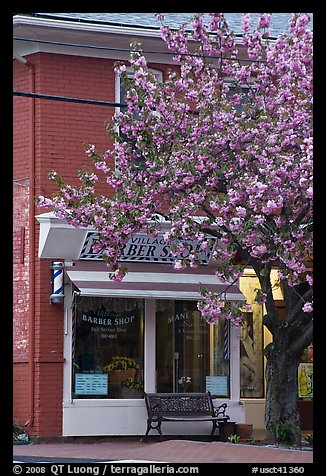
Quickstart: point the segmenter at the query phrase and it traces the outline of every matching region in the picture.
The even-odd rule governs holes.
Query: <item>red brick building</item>
[[[47,195],[53,191],[47,173],[54,169],[70,182],[76,182],[76,172],[85,159],[84,143],[94,142],[100,150],[107,150],[109,142],[104,125],[112,116],[115,107],[102,105],[14,96],[14,190],[13,194],[14,212],[14,297],[19,296],[14,302],[14,417],[26,425],[31,434],[51,436],[61,434],[62,417],[63,345],[63,305],[51,306],[49,299],[51,277],[50,272],[50,260],[38,260],[39,227],[35,216],[41,212],[34,205],[35,198],[41,194]],[[127,58],[128,54],[107,51],[94,53],[84,48],[77,50],[72,47],[59,46],[30,42],[36,40],[85,43],[83,29],[76,33],[68,22],[53,21],[18,15],[14,20],[14,37],[29,37],[29,41],[15,40],[13,71],[14,76],[13,87],[14,91],[112,102],[116,101],[114,63],[119,57]],[[100,32],[91,32],[91,43],[114,47],[116,36],[109,30],[116,27],[107,26]],[[131,36],[126,30],[121,37],[120,43],[128,50]],[[166,70],[166,65],[159,65],[161,71]]]
[[[127,60],[131,41],[135,36],[140,40],[150,66],[163,76],[172,63],[153,19],[144,14],[33,14],[14,16],[14,59],[13,63],[14,115],[14,187],[13,192],[14,214],[14,323],[13,327],[14,341],[13,351],[14,373],[14,416],[27,430],[30,435],[45,436],[104,434],[142,434],[145,423],[145,407],[142,399],[124,399],[110,391],[103,379],[91,394],[86,380],[94,378],[94,370],[77,373],[74,366],[74,322],[78,323],[78,314],[74,315],[76,281],[72,272],[64,273],[65,301],[51,305],[51,263],[53,259],[62,261],[69,271],[70,265],[84,263],[74,256],[65,256],[55,251],[47,258],[42,255],[41,245],[48,237],[40,239],[40,223],[35,217],[43,212],[35,207],[35,198],[41,195],[48,196],[53,190],[47,175],[53,169],[70,183],[76,183],[76,171],[88,162],[84,152],[84,144],[95,143],[98,151],[106,151],[110,144],[104,125],[112,116],[115,106],[120,100],[120,87],[114,72],[115,60]],[[135,355],[142,370],[142,383],[148,392],[165,385],[154,362],[160,343],[152,344],[155,328],[151,316],[158,313],[163,298],[158,288],[155,294],[138,294],[143,298],[142,311],[145,317],[145,332],[139,344],[139,354]],[[229,405],[231,418],[239,422],[246,420],[240,401],[238,334],[236,330],[228,331],[228,344],[232,346],[232,357],[220,364],[227,369],[217,383],[225,387],[218,396]],[[115,290],[103,291],[97,274],[94,279],[99,286],[94,295],[86,290],[80,299],[116,299],[114,306],[124,300]],[[181,316],[189,306],[183,296],[167,294],[167,298],[180,304],[173,304],[174,316]],[[173,363],[166,368],[173,371],[173,386],[164,391],[176,391],[175,368]],[[92,262],[93,272],[102,272],[100,262]],[[204,338],[221,342],[221,328],[216,335]],[[79,273],[83,280],[88,272],[87,263]],[[44,218],[44,226],[52,227],[55,220]],[[131,301],[137,298],[126,287],[126,295]],[[239,290],[230,300],[243,297]],[[66,248],[72,234],[71,229],[67,235]],[[94,323],[94,308],[89,318]],[[122,314],[124,322],[129,318],[127,314]],[[106,328],[106,337],[113,336]],[[197,388],[203,390],[204,381]],[[179,24],[185,19],[180,17]]]

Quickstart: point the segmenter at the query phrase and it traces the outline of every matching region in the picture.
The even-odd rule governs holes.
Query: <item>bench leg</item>
[[[160,436],[161,441],[163,436],[162,434],[161,427],[162,420],[157,420],[153,422],[151,419],[147,419],[147,429],[145,435],[145,441],[147,441],[149,439],[147,438],[149,433],[151,429],[157,430]]]
[[[220,441],[226,442],[227,440],[227,435],[225,430],[225,424],[224,422],[220,422],[219,424],[218,422],[219,430],[219,437]]]
[[[160,435],[160,439],[162,442],[163,436],[161,429],[161,425],[162,421],[160,420],[159,420],[156,428]]]
[[[148,440],[148,434],[151,428],[151,422],[148,418],[147,420],[147,428],[144,438],[145,442],[149,441]]]
[[[211,422],[213,423],[213,427],[211,432],[211,436],[213,436],[215,431],[217,427],[217,422],[215,421]]]

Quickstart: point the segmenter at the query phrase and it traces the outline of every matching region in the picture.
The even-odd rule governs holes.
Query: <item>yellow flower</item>
[[[139,365],[137,363],[133,358],[124,356],[115,356],[111,358],[111,363],[107,364],[103,367],[103,370],[108,373],[112,372],[114,370],[138,369],[139,369]]]
[[[143,384],[140,382],[136,382],[133,378],[129,377],[127,380],[121,383],[122,386],[126,386],[128,388],[142,389],[143,388]]]

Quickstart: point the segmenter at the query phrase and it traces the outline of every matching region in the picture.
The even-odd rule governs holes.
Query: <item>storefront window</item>
[[[244,313],[240,330],[240,398],[264,398],[264,361],[263,352],[264,346],[263,323],[263,305],[255,303],[257,291],[260,287],[259,281],[256,275],[245,273],[240,280],[240,288],[246,298],[247,302],[252,307],[252,311]]]
[[[240,332],[240,396],[246,398],[254,397],[255,398],[263,398],[263,358],[262,325],[260,317],[258,312],[256,323],[254,322],[253,313],[245,313],[243,317]]]
[[[144,313],[144,301],[140,299],[132,299],[85,297],[78,296],[75,301],[74,306],[72,346],[73,378],[72,387],[73,398],[143,398],[143,359]]]
[[[213,396],[229,397],[229,374],[230,340],[228,323],[221,322],[209,325],[201,316],[197,308],[197,301],[157,300],[156,305],[156,366],[157,370],[156,381],[158,392],[174,392],[178,393],[191,392],[202,392],[211,391]]]
[[[313,399],[313,344],[312,344],[306,348],[300,359],[300,362],[298,370],[298,397],[304,399]]]

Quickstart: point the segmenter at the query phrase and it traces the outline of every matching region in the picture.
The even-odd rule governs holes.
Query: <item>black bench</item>
[[[228,404],[224,403],[216,407],[214,407],[210,392],[205,393],[145,393],[145,399],[148,417],[147,420],[147,429],[145,435],[145,441],[151,429],[156,429],[162,438],[161,422],[175,422],[188,421],[192,422],[207,421],[211,421],[213,425],[211,435],[212,437],[218,425],[220,432],[220,438],[225,442],[224,433],[224,426],[228,421],[230,417],[224,413]]]

